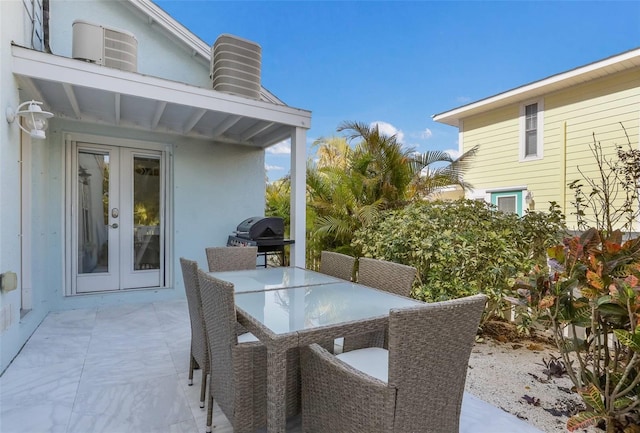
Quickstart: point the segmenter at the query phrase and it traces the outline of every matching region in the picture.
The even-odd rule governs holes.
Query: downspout
[[[31,143],[29,138],[20,130],[19,137],[19,158],[18,162],[19,166],[19,203],[20,223],[19,228],[20,250],[19,284],[20,294],[20,316],[21,318],[32,309],[32,288],[30,258],[31,258],[30,212],[31,190],[29,185],[29,181],[31,177],[31,169],[28,163]]]
[[[49,0],[43,0],[42,6],[43,8],[43,39],[44,51],[47,53],[52,53],[50,47],[49,21],[49,15],[50,7]]]
[[[19,225],[20,259],[19,275],[20,303],[20,316],[23,317],[23,307],[25,304],[24,282],[25,270],[24,256],[25,246],[24,231],[25,233],[24,210],[25,203],[24,192],[24,176],[23,135],[20,131],[19,136],[20,145],[19,146],[18,162],[19,176],[19,209],[20,221]],[[18,121],[22,121],[19,118]]]
[[[565,120],[562,125],[561,150],[561,189],[560,187],[561,195],[560,202],[562,207],[562,211],[566,216],[567,202],[566,204],[567,173],[567,166],[566,162],[567,156],[567,123]]]

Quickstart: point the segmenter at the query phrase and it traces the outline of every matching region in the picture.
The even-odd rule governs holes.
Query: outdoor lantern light
[[[7,108],[6,113],[7,122],[12,123],[18,117],[23,117],[25,120],[25,126],[18,122],[19,127],[33,138],[38,139],[46,139],[45,130],[47,127],[47,119],[53,117],[53,114],[42,110],[41,106],[42,102],[32,100],[20,104],[15,112],[11,108]]]

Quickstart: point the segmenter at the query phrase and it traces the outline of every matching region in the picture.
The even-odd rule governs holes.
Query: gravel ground
[[[573,412],[577,406],[582,405],[579,395],[571,392],[572,383],[568,376],[548,378],[544,372],[545,368],[543,360],[550,361],[553,356],[559,357],[559,351],[548,345],[529,341],[501,343],[489,339],[476,344],[471,354],[466,384],[466,391],[522,419],[547,433],[560,432],[567,432],[566,427],[568,416],[561,413]],[[595,428],[591,428],[580,432],[603,433],[603,431]]]

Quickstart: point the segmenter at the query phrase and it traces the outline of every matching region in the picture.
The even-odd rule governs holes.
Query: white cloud
[[[284,167],[279,166],[275,165],[271,165],[265,164],[265,169],[268,171],[281,171],[285,169]]]
[[[459,96],[457,97],[456,98],[456,102],[462,104],[466,104],[470,102],[471,102],[471,98],[466,96]]]
[[[287,139],[274,145],[266,149],[266,152],[270,154],[279,155],[290,154],[291,152],[291,139]]]
[[[450,154],[451,158],[456,159],[460,156],[460,152],[457,150],[452,149],[448,149],[443,152]]]
[[[405,135],[401,130],[399,130],[394,126],[387,122],[381,121],[375,121],[370,124],[370,126],[377,126],[380,133],[387,136],[391,136],[396,135],[396,140],[400,143],[404,143],[404,139]]]
[[[432,131],[428,128],[426,128],[421,134],[421,138],[426,139],[428,139],[432,137],[433,135]]]

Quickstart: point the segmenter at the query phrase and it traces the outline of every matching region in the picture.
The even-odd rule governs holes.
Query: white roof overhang
[[[596,62],[561,73],[552,76],[463,106],[441,113],[432,116],[433,120],[442,123],[457,127],[460,120],[468,117],[512,104],[534,99],[548,94],[615,73],[634,68],[640,67],[640,49],[635,49]]]
[[[211,47],[155,4],[150,0],[128,0],[125,4],[142,14],[148,23],[162,30],[174,41],[189,51],[193,58],[198,60],[201,64],[210,65],[211,55]],[[261,100],[276,104],[285,105],[283,102],[263,86],[261,86],[260,95]]]
[[[311,115],[309,111],[233,95],[159,78],[97,65],[79,60],[58,56],[12,45],[12,70],[23,92],[23,97],[43,102],[45,110],[53,112],[56,117],[94,123],[111,125],[230,143],[264,148],[290,137],[295,128],[309,129],[311,125]]]
[[[199,58],[203,63],[208,65],[210,61],[210,57],[211,47],[174,19],[151,0],[128,0],[125,4],[130,6],[139,11],[145,16],[149,24],[156,24],[163,29],[174,39],[190,49],[193,56]]]

